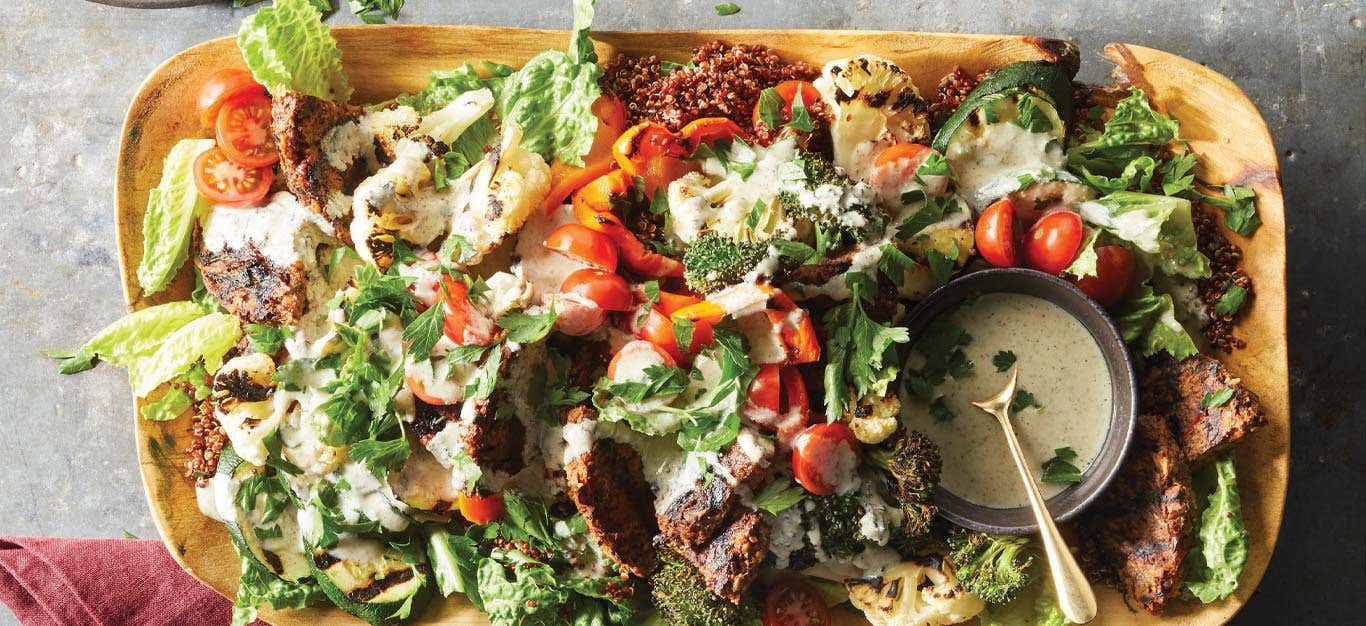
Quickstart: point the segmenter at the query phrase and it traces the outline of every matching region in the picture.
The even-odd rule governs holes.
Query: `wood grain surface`
[[[1243,249],[1245,266],[1257,289],[1241,331],[1249,347],[1221,359],[1264,401],[1270,424],[1238,447],[1237,460],[1244,513],[1252,545],[1238,593],[1227,600],[1207,605],[1180,603],[1161,618],[1129,610],[1115,591],[1100,588],[1101,612],[1097,624],[1222,624],[1233,616],[1257,587],[1275,545],[1285,497],[1289,460],[1289,424],[1286,331],[1284,211],[1276,153],[1262,116],[1238,87],[1220,74],[1184,58],[1138,46],[1111,44],[1103,52],[1116,65],[1115,80],[1142,86],[1161,108],[1180,119],[1182,132],[1202,161],[1201,177],[1211,182],[1248,185],[1256,190],[1263,225],[1250,240],[1230,235]],[[879,54],[896,62],[912,76],[923,94],[932,92],[940,78],[958,64],[972,73],[1019,60],[1046,58],[1077,59],[1076,50],[1061,42],[1030,37],[851,31],[662,31],[593,33],[604,60],[618,52],[653,55],[684,62],[693,48],[712,40],[768,45],[786,59],[817,63],[861,53]],[[218,68],[244,66],[233,38],[220,38],[184,50],[154,70],[135,94],[125,121],[117,168],[117,232],[125,298],[130,310],[188,297],[194,279],[187,266],[168,291],[148,300],[139,292],[134,271],[140,259],[142,218],[149,190],[158,183],[163,159],[177,139],[204,136],[194,113],[197,86]],[[545,48],[562,48],[569,38],[567,32],[487,27],[393,25],[333,27],[358,102],[374,102],[423,88],[428,72],[482,59],[517,66]],[[180,476],[184,452],[191,439],[189,418],[153,423],[133,414],[141,473],[156,526],[174,558],[191,574],[227,597],[234,596],[239,567],[222,525],[198,512],[192,487]],[[458,597],[432,603],[421,622],[447,625],[487,623],[482,615]],[[286,612],[262,611],[263,618],[279,626],[325,623],[361,623],[337,609],[329,607]],[[837,621],[843,625],[865,623],[856,614],[846,613]]]

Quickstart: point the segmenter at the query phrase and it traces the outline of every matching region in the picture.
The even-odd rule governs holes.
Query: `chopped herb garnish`
[[[1230,283],[1227,289],[1217,302],[1215,306],[1215,313],[1222,315],[1233,315],[1240,311],[1244,305],[1247,295],[1247,290],[1239,285]]]
[[[1030,392],[1021,388],[1017,390],[1012,400],[1010,409],[1012,413],[1017,413],[1029,408],[1034,408],[1041,411],[1044,408],[1042,404],[1038,402],[1034,395]]]
[[[1082,480],[1081,471],[1073,464],[1077,458],[1076,452],[1069,447],[1055,448],[1055,456],[1042,464],[1043,472],[1041,480],[1045,482],[1056,483],[1076,483]]]
[[[999,351],[992,359],[993,366],[995,367],[997,372],[1006,372],[1016,363],[1016,355],[1011,351]]]
[[[1200,404],[1204,408],[1217,408],[1223,406],[1232,400],[1235,394],[1235,390],[1231,388],[1226,388],[1215,391],[1204,393]]]
[[[508,331],[507,340],[519,343],[531,343],[539,341],[545,338],[553,328],[558,315],[553,302],[545,313],[537,314],[528,314],[524,312],[510,312],[498,318],[497,325]]]
[[[950,241],[951,249],[947,255],[934,248],[930,248],[927,253],[927,259],[931,273],[937,284],[943,285],[950,279],[960,252],[956,241]]]
[[[802,90],[799,88],[794,95],[794,99],[791,109],[791,118],[789,122],[783,126],[801,132],[813,132],[814,126],[804,102],[803,101]]]
[[[929,405],[929,413],[938,423],[946,423],[950,422],[956,417],[956,413],[952,409],[948,407],[945,401],[945,396],[940,395]]]
[[[775,515],[799,503],[807,497],[807,492],[803,487],[793,484],[791,480],[785,479],[779,479],[769,483],[753,500],[753,506],[770,514]]]
[[[782,124],[782,117],[783,99],[777,92],[775,88],[765,88],[760,94],[758,105],[760,121],[771,129],[778,129]]]
[[[741,11],[741,7],[734,3],[730,2],[715,4],[714,9],[718,16],[728,16],[736,14]]]
[[[420,362],[429,358],[432,349],[443,335],[444,325],[443,306],[431,306],[419,315],[410,323],[404,327],[402,336],[403,340],[409,344],[408,353],[414,361]]]
[[[904,283],[906,275],[914,273],[919,266],[914,260],[892,244],[888,243],[881,246],[881,254],[878,265],[879,271],[900,288]]]

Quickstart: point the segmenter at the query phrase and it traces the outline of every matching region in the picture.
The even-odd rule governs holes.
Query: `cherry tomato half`
[[[243,93],[251,93],[265,96],[266,91],[265,87],[256,82],[248,70],[230,68],[219,71],[201,86],[198,96],[197,108],[202,127],[213,128],[217,122],[219,109],[228,99]]]
[[[819,92],[811,82],[799,80],[789,80],[782,82],[775,86],[775,90],[784,103],[780,111],[781,117],[781,125],[791,121],[794,102],[800,92],[804,107],[809,109],[813,103],[821,99]],[[761,119],[761,107],[757,102],[752,115],[752,122],[756,128],[767,125]]]
[[[1077,254],[1085,234],[1081,218],[1078,214],[1070,211],[1062,210],[1047,214],[1034,224],[1025,238],[1023,251],[1025,263],[1032,268],[1053,275],[1058,275],[1071,264]]]
[[[714,342],[714,333],[712,324],[705,321],[694,321],[692,339],[685,355],[678,344],[674,329],[674,322],[671,316],[665,314],[656,307],[648,313],[646,319],[636,330],[637,337],[649,341],[665,351],[677,362],[682,362],[685,356],[694,354]]]
[[[246,92],[229,99],[220,106],[216,127],[218,145],[232,162],[248,167],[262,167],[272,165],[280,159],[271,132],[271,101],[263,95],[253,92]]]
[[[622,382],[628,380],[639,380],[645,369],[651,366],[660,365],[668,367],[676,367],[677,361],[663,349],[649,341],[638,339],[627,343],[613,355],[607,370],[607,377],[614,382]]]
[[[555,300],[557,315],[555,322],[555,330],[568,336],[583,336],[595,331],[605,323],[607,313],[596,302],[576,293],[561,293]]]
[[[546,248],[582,262],[610,272],[615,272],[618,260],[617,248],[614,242],[604,234],[577,223],[568,223],[558,227],[549,234],[544,243]]]
[[[273,180],[273,170],[269,167],[246,167],[232,162],[221,148],[215,146],[198,155],[193,164],[193,174],[197,189],[208,201],[218,204],[237,206],[246,206],[258,203],[268,194]]]
[[[457,345],[486,345],[492,340],[494,332],[494,323],[485,314],[474,307],[468,296],[468,286],[464,281],[445,275],[442,282],[444,322],[443,330],[446,337]]]
[[[861,454],[860,445],[853,432],[842,422],[813,424],[801,431],[793,440],[793,474],[797,482],[810,492],[817,495],[834,495],[840,484],[848,480],[856,470]]]
[[[1074,280],[1080,289],[1104,307],[1111,307],[1118,303],[1127,295],[1132,283],[1135,266],[1133,255],[1126,247],[1115,245],[1097,247],[1095,251],[1097,256],[1097,275]]]
[[[770,589],[765,598],[763,626],[829,626],[831,619],[829,608],[819,591],[809,584],[795,578],[781,582]]]
[[[503,496],[497,492],[489,495],[469,494],[460,493],[457,498],[457,502],[460,513],[465,519],[474,524],[488,524],[502,518],[506,511]]]
[[[1015,207],[1009,198],[1003,198],[988,206],[979,216],[975,229],[975,244],[984,260],[996,267],[1014,267],[1018,265],[1016,217]]]
[[[781,369],[778,363],[760,365],[758,372],[752,380],[746,392],[746,399],[742,411],[742,416],[759,425],[773,425],[776,431],[776,423],[781,407],[782,400]]]
[[[592,301],[605,311],[627,311],[632,309],[634,304],[631,290],[625,279],[614,273],[595,268],[583,268],[573,272],[566,277],[561,286],[561,292],[577,294]]]
[[[417,398],[428,404],[436,406],[446,406],[460,401],[453,398],[446,398],[429,393],[420,379],[409,374],[405,374],[405,383],[409,391]]]

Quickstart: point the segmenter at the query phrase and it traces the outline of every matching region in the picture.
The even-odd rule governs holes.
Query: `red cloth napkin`
[[[55,538],[0,536],[0,598],[26,626],[94,626],[225,625],[231,622],[231,603],[184,572],[166,551],[162,542],[153,540]]]

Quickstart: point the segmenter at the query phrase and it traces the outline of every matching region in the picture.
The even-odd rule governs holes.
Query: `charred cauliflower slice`
[[[233,358],[224,364],[214,375],[211,399],[215,417],[221,425],[239,456],[254,465],[265,465],[267,453],[263,440],[277,429],[283,416],[283,411],[278,411],[273,400],[277,385],[273,379],[277,368],[270,356],[259,353],[250,353]]]
[[[361,258],[384,270],[393,262],[393,243],[399,239],[418,247],[428,245],[444,232],[450,213],[450,204],[431,187],[432,174],[427,165],[433,155],[427,146],[404,138],[397,143],[394,161],[358,185],[354,195],[353,219],[350,228],[351,237]]]
[[[879,576],[847,580],[845,584],[852,604],[864,612],[865,617],[875,626],[939,626],[964,622],[979,614],[986,606],[980,597],[966,589],[956,577],[947,560],[940,554],[925,554],[889,567]]]
[[[549,190],[550,178],[548,165],[540,156],[521,147],[521,129],[514,124],[507,123],[499,145],[452,184],[453,208],[449,234],[464,238],[478,254],[469,264],[475,264],[496,247],[509,235],[518,231],[535,208],[539,206]]]
[[[827,62],[815,84],[833,113],[831,132],[835,164],[844,169],[857,180],[865,179],[878,150],[899,142],[927,143],[930,138],[928,108],[909,75],[889,60],[871,54]]]

